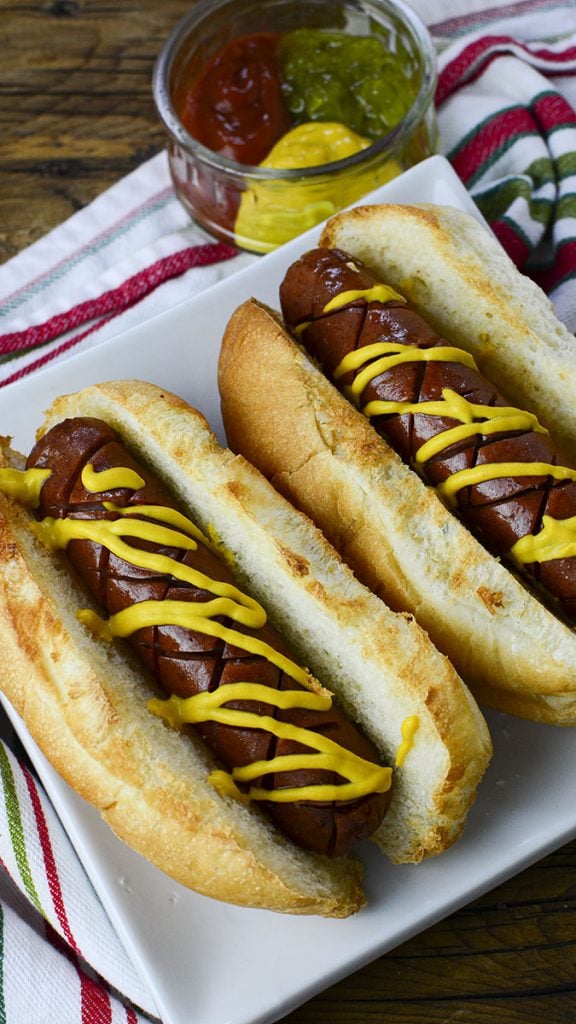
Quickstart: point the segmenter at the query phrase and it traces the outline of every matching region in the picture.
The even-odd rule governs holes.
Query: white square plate
[[[446,854],[417,866],[394,866],[368,844],[363,854],[369,907],[346,921],[290,917],[222,905],[183,889],[122,844],[102,822],[98,814],[64,784],[43,758],[12,711],[12,719],[111,919],[151,993],[164,1024],[263,1024],[280,1018],[325,987],[414,935],[576,835],[576,805],[572,794],[576,772],[576,732],[531,724],[496,714],[488,715],[496,752],[461,840]],[[278,286],[288,265],[304,250],[315,245],[319,232],[317,228],[192,299],[98,347],[5,389],[1,398],[0,433],[12,435],[18,448],[28,451],[43,411],[55,396],[103,379],[138,377],[171,389],[202,410],[219,436],[223,436],[216,382],[216,366],[221,335],[232,309],[251,295],[276,307]],[[445,203],[479,214],[446,160],[434,156],[373,194],[369,201]]]

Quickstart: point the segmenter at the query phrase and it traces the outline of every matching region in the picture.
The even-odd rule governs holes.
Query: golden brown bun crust
[[[98,415],[119,429],[130,445],[159,473],[201,527],[214,531],[232,556],[244,585],[259,594],[271,617],[316,676],[334,692],[347,712],[365,728],[389,764],[393,764],[401,738],[402,723],[409,715],[418,715],[419,726],[413,745],[402,767],[395,771],[390,810],[374,839],[394,861],[416,861],[446,848],[458,837],[492,751],[484,718],[447,659],[438,653],[411,617],[392,613],[360,583],[309,519],[293,509],[251,465],[218,445],[201,418],[177,399],[152,386],[128,380],[95,386],[78,395],[56,401],[47,424],[69,415]]]
[[[350,857],[335,863],[298,850],[243,806],[219,796],[207,780],[211,759],[201,746],[172,730],[145,709],[153,688],[119,649],[94,641],[76,619],[76,609],[87,603],[55,558],[36,544],[27,526],[28,514],[0,494],[0,687],[24,721],[34,740],[64,779],[95,807],[120,838],[180,883],[203,894],[229,902],[290,913],[343,917],[355,912],[366,902],[361,887],[362,865]]]
[[[499,709],[536,720],[568,725],[576,723],[576,634],[555,617],[485,550],[376,433],[368,422],[326,379],[287,333],[273,313],[251,299],[235,312],[226,331],[220,359],[219,378],[224,422],[231,447],[243,453],[299,508],[311,516],[363,581],[393,607],[412,612],[440,649],[448,654],[479,700]]]

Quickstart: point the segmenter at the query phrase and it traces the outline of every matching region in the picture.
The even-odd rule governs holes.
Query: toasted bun
[[[447,653],[478,699],[495,708],[532,719],[560,724],[576,724],[576,634],[545,608],[499,561],[489,555],[437,497],[376,433],[368,421],[336,390],[283,328],[277,317],[252,299],[237,310],[227,327],[220,358],[219,377],[223,416],[230,445],[251,460],[293,503],[312,517],[365,584],[395,608],[412,612],[440,649]],[[406,286],[399,270],[393,284]],[[354,248],[347,234],[345,243]],[[426,241],[418,249],[427,251]]]
[[[86,595],[77,591],[68,572],[33,539],[28,527],[28,516],[0,494],[0,634],[1,640],[0,685],[40,748],[63,778],[98,810],[119,837],[181,884],[218,900],[290,913],[344,917],[357,911],[365,902],[361,886],[361,863],[349,858],[334,862],[298,850],[242,805],[220,797],[206,779],[213,766],[205,747],[171,730],[145,708],[153,688],[119,648],[96,643],[76,619],[76,609],[86,605]]]
[[[382,752],[385,762],[393,765],[401,739],[402,722],[414,714],[420,721],[411,751],[394,774],[392,803],[382,826],[374,838],[394,861],[414,861],[441,851],[457,839],[492,750],[484,718],[447,659],[439,654],[410,616],[392,613],[354,577],[310,520],[293,509],[251,465],[219,446],[203,419],[181,401],[155,387],[131,381],[94,386],[77,395],[57,400],[48,415],[46,427],[70,415],[98,416],[120,431],[127,444],[160,475],[190,516],[216,536],[233,559],[244,586],[259,596],[273,620],[317,677],[335,693],[343,707],[365,729]],[[307,857],[284,854],[303,878]],[[273,866],[282,845],[265,833]],[[226,806],[226,813],[244,821],[251,814]],[[196,822],[196,842],[201,845],[204,823]],[[261,879],[261,899],[269,900],[265,878]],[[292,872],[290,882],[292,894],[297,884]],[[173,744],[182,738],[169,736]]]

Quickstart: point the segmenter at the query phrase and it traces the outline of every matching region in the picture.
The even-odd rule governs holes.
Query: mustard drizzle
[[[384,303],[394,300],[405,302],[405,298],[389,286],[384,284],[378,284],[368,289],[348,290],[337,294],[323,307],[323,314],[328,314],[361,299],[368,303],[374,301]],[[292,334],[299,340],[306,329],[310,326],[313,321],[307,320],[291,328]]]
[[[487,436],[504,431],[530,430],[548,434],[532,413],[513,407],[493,407],[472,403],[449,388],[442,390],[442,400],[418,403],[372,400],[360,409],[367,418],[383,415],[412,413],[460,420],[458,426],[441,431],[422,445],[415,454],[415,464],[421,465],[449,447],[475,435]],[[353,383],[342,390],[359,407],[362,393],[372,380],[395,366],[405,363],[428,361],[446,361],[477,369],[474,359],[467,351],[451,346],[440,346],[424,349],[398,342],[377,342],[348,352],[333,372],[335,382],[348,373],[358,370]],[[576,470],[543,462],[484,463],[454,473],[436,487],[440,496],[450,504],[455,505],[457,493],[464,488],[504,477],[551,476],[558,481],[576,480]],[[509,553],[518,564],[576,556],[576,518],[559,521],[544,515],[542,529],[535,535],[529,534],[515,542]],[[347,292],[342,292],[340,308],[347,304]],[[325,314],[333,300],[322,309]]]
[[[333,296],[323,308],[323,314],[327,314],[340,309],[361,299],[367,303],[376,301],[377,302],[384,303],[395,300],[400,302],[405,303],[405,298],[388,285],[379,283],[367,289],[354,289],[343,291]]]
[[[403,722],[401,728],[402,741],[397,751],[395,762],[396,767],[402,767],[409,752],[413,746],[416,733],[419,727],[419,720],[418,716],[413,715],[406,718]]]
[[[265,775],[313,768],[334,772],[348,778],[348,782],[333,786],[323,784],[270,790],[260,787],[251,787],[243,796],[248,800],[265,800],[284,803],[299,800],[353,800],[373,792],[382,793],[390,789],[392,769],[370,763],[321,734],[280,721],[268,716],[228,708],[223,705],[232,700],[259,700],[279,708],[305,707],[318,710],[327,710],[331,702],[329,695],[314,693],[300,694],[296,691],[277,691],[260,684],[238,682],[233,684],[225,684],[215,691],[200,693],[188,698],[170,697],[168,701],[154,700],[149,703],[151,710],[165,718],[174,726],[211,721],[246,728],[265,729],[278,738],[295,740],[315,750],[317,754],[306,753],[280,756],[233,768],[229,774],[233,783],[248,783]],[[219,773],[215,780],[217,784],[222,781]]]
[[[486,436],[504,431],[532,430],[542,433],[549,433],[539,423],[535,415],[512,407],[492,407],[473,403],[448,387],[442,390],[442,400],[417,403],[374,400],[368,403],[361,411],[368,417],[393,413],[400,414],[414,413],[460,420],[461,425],[441,431],[422,445],[414,456],[417,463],[423,463],[452,445],[472,436],[479,435]]]
[[[547,515],[543,515],[541,530],[535,535],[529,534],[516,541],[509,553],[518,565],[535,562],[541,562],[561,558],[576,557],[576,516],[561,520],[557,520]]]
[[[112,511],[121,517],[137,516],[141,515],[167,525],[183,532],[214,552],[218,550],[216,544],[206,535],[189,519],[176,509],[166,506],[158,506],[142,504],[123,507],[112,502],[104,501],[102,506],[107,510]]]
[[[128,607],[104,619],[90,609],[81,609],[78,614],[79,619],[100,639],[111,640],[116,637],[126,638],[140,629],[156,626],[171,625],[179,626],[221,639],[250,653],[263,657],[303,686],[310,687],[310,677],[304,669],[261,640],[225,626],[215,621],[215,617],[223,615],[250,626],[249,616],[240,605],[225,598],[220,598],[207,602],[189,602],[173,600],[143,601]]]
[[[361,394],[374,378],[395,367],[402,364],[421,362],[450,361],[476,370],[476,365],[472,356],[468,353],[453,346],[439,346],[422,350],[415,346],[398,342],[378,342],[352,351],[344,357],[334,371],[334,379],[337,380],[352,370],[360,369],[353,382],[346,390],[354,402],[358,404]]]
[[[127,467],[114,467],[97,472],[89,462],[82,468],[81,481],[86,491],[90,493],[99,493],[120,488],[127,488],[135,491],[145,486],[146,481],[135,471]]]
[[[301,323],[291,328],[292,334],[299,340],[304,332],[310,325],[313,321],[304,321]]]
[[[49,550],[64,549],[72,539],[95,541],[128,563],[188,582],[216,596],[207,602],[141,601],[105,619],[90,609],[79,609],[77,618],[100,638],[127,637],[137,630],[154,625],[177,625],[220,638],[248,652],[263,657],[301,684],[305,690],[279,691],[253,682],[227,684],[214,691],[182,700],[174,695],[166,700],[153,699],[148,708],[176,728],[187,722],[212,720],[239,727],[259,728],[307,746],[312,752],[260,761],[229,772],[217,770],[208,777],[218,791],[240,799],[291,802],[306,800],[326,802],[355,800],[366,794],[386,792],[390,786],[392,769],[366,760],[312,730],[277,721],[273,718],[221,706],[230,700],[261,700],[276,707],[295,707],[325,710],[331,706],[332,695],[319,689],[307,671],[263,641],[214,621],[220,615],[254,629],[262,628],[267,616],[260,604],[234,586],[214,579],[168,556],[131,546],[122,538],[131,537],[185,550],[196,550],[199,541],[213,547],[193,523],[175,509],[152,505],[121,507],[105,501],[104,506],[118,513],[118,520],[88,520],[46,517],[31,528]],[[328,768],[349,781],[336,785],[321,784],[270,791],[253,785],[246,794],[235,785],[274,772],[298,769]],[[41,488],[51,471],[29,470],[0,470],[0,489],[24,502],[39,504]],[[93,494],[97,483],[109,487],[138,489],[146,483],[136,472],[121,467],[95,474],[91,466],[82,476],[83,486]],[[130,518],[142,514],[155,522]]]
[[[558,480],[576,480],[576,470],[543,462],[504,462],[502,463],[486,463],[456,472],[437,486],[439,492],[448,502],[452,503],[458,491],[465,487],[474,485],[498,478],[512,477],[550,476]]]
[[[23,506],[34,509],[38,506],[42,487],[51,474],[51,470],[36,468],[24,471],[8,467],[0,468],[0,491],[6,495],[15,499]]]

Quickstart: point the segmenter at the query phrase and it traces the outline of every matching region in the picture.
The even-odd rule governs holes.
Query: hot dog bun
[[[363,581],[393,607],[411,611],[437,644],[450,657],[479,700],[501,710],[537,720],[567,725],[576,723],[576,635],[479,544],[437,497],[376,433],[368,420],[340,395],[283,328],[275,314],[252,300],[233,315],[223,342],[219,371],[223,415],[229,443],[257,465],[287,497],[313,518]],[[565,448],[574,451],[576,424],[569,396],[575,392],[574,339],[556,319],[544,294],[519,274],[493,237],[470,216],[446,208],[384,206],[360,208],[332,219],[321,237],[322,246],[339,248],[364,261],[409,300],[448,340],[473,353],[485,374],[504,382],[509,395],[554,429],[557,421]],[[538,399],[529,405],[527,392],[534,387]]]
[[[218,537],[244,579],[248,580],[307,664],[326,682],[392,763],[400,743],[402,721],[417,714],[420,728],[404,765],[395,772],[392,806],[376,839],[394,860],[415,860],[444,848],[457,838],[490,754],[490,741],[482,715],[449,664],[408,616],[391,614],[360,585],[307,518],[294,511],[250,465],[218,445],[202,416],[178,399],[151,385],[130,381],[98,385],[54,402],[43,429],[70,416],[96,416],[117,429],[133,452],[156,471],[197,524]],[[85,602],[53,557],[37,546],[26,526],[27,513],[0,496],[1,627],[6,654],[0,672],[0,684],[38,743],[62,774],[93,803],[122,838],[183,884],[222,900],[289,912],[346,916],[362,905],[359,864],[349,857],[335,863],[297,850],[248,808],[218,794],[206,779],[210,758],[188,738],[174,732],[146,711],[147,690],[143,675],[127,662],[123,653],[93,640],[76,620],[76,609]]]

